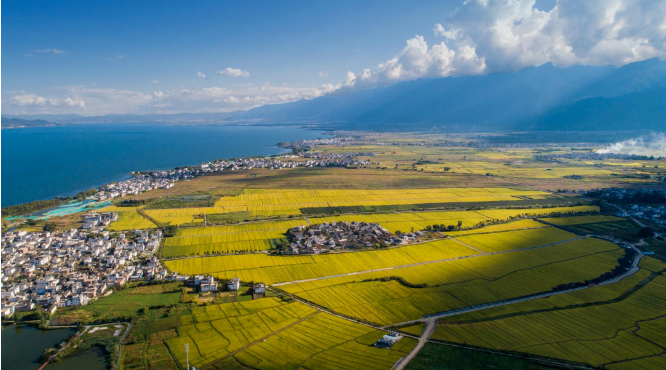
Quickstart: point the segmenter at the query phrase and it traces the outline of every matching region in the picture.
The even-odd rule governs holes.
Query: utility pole
[[[187,342],[185,345],[186,354],[187,364],[186,370],[188,370],[190,369],[189,364],[189,345]]]

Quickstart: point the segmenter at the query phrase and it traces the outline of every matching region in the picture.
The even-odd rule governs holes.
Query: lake
[[[275,147],[278,142],[313,139],[323,136],[321,132],[291,127],[223,126],[190,126],[143,124],[83,124],[77,125],[2,130],[1,174],[2,178],[1,202],[3,207],[38,200],[69,195],[108,183],[129,178],[129,172],[170,169],[179,166],[195,165],[213,159],[253,156],[264,156],[286,152],[286,150]]]

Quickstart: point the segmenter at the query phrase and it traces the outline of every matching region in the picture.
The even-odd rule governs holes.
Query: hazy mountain
[[[2,115],[1,122],[1,128],[17,128],[30,127],[49,126],[53,126],[54,123],[44,120],[38,119],[32,120],[28,120],[17,118],[9,118]]]
[[[83,116],[75,114],[65,114],[59,115],[47,114],[25,115],[3,115],[3,118],[16,118],[26,120],[30,120],[41,119],[66,124],[93,123],[163,123],[167,124],[171,123],[178,124],[218,124],[224,122],[238,114],[240,112],[225,112],[223,113],[188,113],[166,114],[134,114],[124,115],[112,114],[100,116]]]
[[[496,129],[523,129],[530,128],[544,130],[577,129],[609,129],[630,126],[635,129],[666,127],[662,108],[666,103],[666,62],[655,59],[619,67],[576,66],[561,68],[549,64],[523,70],[519,72],[476,76],[422,79],[398,83],[389,87],[365,90],[346,96],[328,96],[306,101],[258,107],[234,117],[233,121],[277,123],[317,123],[336,128],[386,130],[409,130],[436,127],[463,130]],[[640,106],[641,112],[635,112],[636,104]]]

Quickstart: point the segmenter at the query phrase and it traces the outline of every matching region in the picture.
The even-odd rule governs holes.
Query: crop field
[[[221,208],[227,212],[240,212],[249,211],[258,215],[299,214],[301,208],[390,205],[437,203],[503,201],[514,201],[532,197],[540,198],[551,194],[533,190],[516,190],[508,188],[448,188],[444,189],[413,189],[391,190],[336,190],[320,189],[316,190],[296,189],[247,189],[237,196],[222,197],[215,204],[215,208]]]
[[[495,301],[548,291],[561,284],[595,278],[613,269],[624,252],[612,244],[598,239],[585,239],[537,250],[529,250],[507,254],[490,255],[370,273],[284,285],[279,288],[312,302],[350,316],[385,325],[417,319],[424,315]],[[408,285],[395,278],[400,278]]]
[[[579,292],[567,293],[568,297],[558,297],[563,301],[552,303],[554,307],[535,310],[520,309],[512,314],[501,315],[494,318],[491,314],[479,321],[440,324],[433,338],[453,342],[465,343],[490,348],[515,351],[585,363],[612,369],[657,369],[666,367],[666,358],[662,357],[666,349],[666,321],[664,308],[666,304],[666,276],[659,274],[637,284],[635,278],[619,287],[608,287],[608,289],[631,288],[621,295],[606,291],[601,293],[602,298],[612,298],[603,302],[594,302],[600,298],[595,294],[589,297]],[[653,259],[648,264],[653,268],[666,268],[663,263]],[[547,307],[549,303],[529,303],[533,307]],[[457,317],[449,317],[449,322],[454,321]]]
[[[479,253],[452,240],[439,240],[431,242],[389,249],[324,255],[273,256],[264,254],[233,255],[184,259],[164,261],[164,265],[170,270],[189,275],[196,274],[212,274],[220,278],[229,278],[238,277],[243,281],[263,282],[269,284],[314,278],[375,269],[458,257]]]
[[[162,257],[169,258],[246,251],[259,251],[271,249],[271,240],[283,238],[288,228],[307,224],[303,218],[283,221],[269,222],[256,222],[232,225],[180,229],[177,236],[165,240]],[[343,215],[324,217],[311,217],[309,221],[313,224],[336,221],[376,222],[391,232],[421,230],[433,225],[457,226],[458,222],[462,223],[462,228],[471,227],[490,222],[533,214],[555,214],[573,212],[589,212],[598,210],[597,206],[580,206],[576,207],[560,207],[536,209],[513,209],[470,211],[440,211],[375,214]],[[458,235],[526,228],[545,227],[545,225],[529,220],[525,220],[520,223],[493,225],[484,228],[451,232],[450,235]]]
[[[370,346],[385,333],[360,324],[356,324],[326,313],[318,313],[281,332],[277,333],[264,341],[250,347],[234,356],[237,362],[249,368],[256,369],[294,369],[301,368],[317,370],[358,369],[391,369],[398,359],[406,355],[416,345],[416,340],[409,338],[404,338],[390,349],[382,349]]]
[[[543,221],[553,224],[563,226],[576,225],[597,223],[606,222],[614,222],[625,221],[627,220],[619,217],[602,215],[595,215],[591,216],[573,216],[569,217],[547,218],[542,218]]]
[[[222,213],[222,210],[211,207],[200,207],[196,208],[184,208],[162,209],[143,210],[147,215],[162,223],[174,225],[181,225],[185,223],[193,223],[196,215],[201,215],[211,213]]]
[[[650,258],[643,258],[640,264],[641,270],[617,283],[597,286],[593,288],[563,294],[555,295],[550,297],[517,303],[458,315],[441,319],[440,322],[453,322],[451,323],[469,322],[493,319],[509,315],[513,315],[540,310],[566,307],[576,305],[595,303],[602,303],[617,299],[627,292],[641,286],[640,283],[649,279],[653,272],[647,269],[647,267],[652,259]],[[661,267],[666,268],[663,263]]]
[[[456,237],[456,239],[466,244],[488,253],[517,249],[522,249],[546,245],[576,238],[576,235],[553,227],[545,227],[536,229],[518,230],[504,231],[491,233],[477,234]]]
[[[454,237],[476,234],[493,233],[506,231],[530,229],[535,229],[547,227],[545,224],[529,219],[525,219],[516,221],[486,226],[479,228],[465,230],[453,231],[445,231],[446,235]]]
[[[444,162],[437,164],[433,164],[417,165],[416,168],[420,170],[441,172],[445,167],[449,167],[452,172],[459,173],[483,175],[490,173],[495,176],[540,179],[552,179],[575,175],[587,177],[607,177],[620,172],[607,169],[603,169],[590,166],[549,165],[549,167],[545,167],[540,164],[530,164],[520,163],[507,166],[502,162],[480,161],[459,161],[457,162]]]
[[[307,225],[306,221],[302,219],[285,221],[248,223],[234,225],[197,228],[178,229],[178,236],[166,239],[161,254],[163,258],[167,258],[248,251],[260,251],[267,250],[272,248],[271,240],[284,238],[287,229],[301,225]]]
[[[189,354],[190,364],[197,367],[216,361],[232,353],[264,338],[277,331],[296,323],[301,319],[316,313],[315,309],[297,302],[287,304],[275,298],[268,298],[258,300],[235,303],[197,307],[193,309],[194,323],[177,327],[178,335],[165,341],[171,352],[179,363],[184,367],[186,362],[185,344],[189,345],[190,349]]]
[[[403,232],[408,232],[412,230],[424,230],[427,226],[438,225],[453,226],[457,227],[458,221],[462,221],[462,228],[468,228],[495,221],[503,221],[518,217],[589,212],[598,212],[599,208],[595,206],[576,206],[574,207],[560,207],[529,209],[494,209],[474,211],[442,211],[408,212],[381,214],[342,215],[336,216],[309,218],[311,223],[315,224],[324,222],[339,221],[375,222],[394,233],[399,230]],[[534,227],[534,220],[533,223],[526,227],[496,225],[498,231],[507,226],[507,230]],[[477,229],[469,233],[476,233],[488,229],[487,228]]]
[[[157,228],[155,224],[149,220],[145,218],[135,211],[123,211],[118,213],[118,221],[112,222],[109,226],[109,230],[111,231],[140,229]]]

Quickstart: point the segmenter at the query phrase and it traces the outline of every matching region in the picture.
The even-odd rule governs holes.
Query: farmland
[[[145,218],[135,211],[118,211],[118,221],[112,222],[109,226],[109,230],[113,231],[120,230],[127,230],[142,229],[155,228],[158,226],[149,220]]]
[[[586,363],[613,369],[644,368],[663,368],[666,364],[663,354],[666,347],[666,338],[663,334],[666,323],[663,318],[663,308],[666,303],[666,279],[663,275],[666,265],[656,260],[648,262],[655,271],[651,278],[637,283],[638,278],[619,286],[609,289],[627,289],[628,294],[613,298],[613,294],[607,291],[591,297],[569,292],[570,297],[558,297],[558,301],[545,303],[531,302],[516,313],[493,318],[491,313],[487,313],[488,318],[479,318],[475,321],[441,324],[432,338],[454,342],[465,343],[492,348],[516,351]],[[600,299],[604,300],[595,304],[586,305]],[[448,321],[455,321],[457,317],[451,317]]]
[[[177,236],[166,240],[162,253],[162,257],[167,258],[205,254],[229,253],[239,251],[258,251],[267,250],[272,248],[271,240],[284,238],[286,230],[296,226],[308,224],[304,219],[297,220],[270,222],[262,222],[222,226],[217,226],[198,228],[180,229]]]
[[[471,249],[453,241],[443,240],[391,249],[324,255],[275,256],[262,254],[233,255],[174,260],[164,261],[165,266],[171,270],[184,274],[212,274],[223,279],[238,277],[245,281],[260,281],[270,284],[307,279],[409,264],[453,258],[478,253]]]
[[[166,239],[161,255],[165,258],[268,250],[273,247],[270,241],[283,238],[287,229],[300,225],[307,226],[307,220],[300,218],[288,219],[290,220],[267,222],[257,222],[219,226],[187,228],[180,229],[176,237]],[[436,211],[375,214],[343,215],[324,217],[312,217],[308,220],[313,224],[336,221],[349,221],[377,223],[394,233],[398,231],[422,230],[433,225],[457,226],[459,221],[463,228],[476,226],[517,217],[531,216],[575,212],[594,212],[599,210],[597,206],[579,206],[577,207],[560,207],[533,209],[518,209],[467,211]],[[490,226],[487,231],[499,230],[503,229],[508,230],[546,226],[526,219],[525,223]],[[454,235],[461,235],[468,231],[457,231]]]
[[[507,254],[489,255],[397,269],[279,286],[283,289],[300,297],[349,316],[384,325],[418,319],[423,315],[533,294],[550,290],[561,284],[573,281],[584,281],[598,276],[612,269],[623,254],[617,247],[610,243],[594,239],[584,239],[538,250],[528,250]]]
[[[663,368],[666,342],[664,262],[644,255],[636,272],[614,283],[597,285],[626,271],[638,253],[626,244],[633,243],[645,252],[661,241],[653,238],[639,245],[638,226],[629,219],[612,216],[608,203],[582,194],[584,190],[612,186],[621,188],[660,187],[664,160],[579,160],[576,156],[593,156],[587,145],[492,146],[494,134],[472,138],[462,134],[442,143],[440,134],[363,134],[365,141],[343,146],[320,145],[282,161],[305,161],[310,154],[374,153],[357,157],[373,164],[344,167],[255,168],[199,174],[166,188],[123,197],[100,212],[118,212],[120,218],[107,229],[112,232],[161,227],[166,235],[155,255],[168,271],[167,281],[129,282],[123,287],[107,286],[113,293],[82,307],[60,307],[52,317],[52,325],[132,320],[132,327],[122,347],[121,370],[184,369],[188,345],[190,365],[205,369],[390,369],[413,349],[417,340],[407,337],[386,350],[371,346],[392,327],[414,336],[430,336],[434,315],[440,314],[435,334],[406,369],[444,368],[551,369],[535,360],[505,355],[532,356],[621,370]],[[293,254],[285,248],[287,230],[301,225],[316,234],[315,225],[334,221],[375,223],[403,239],[338,249],[317,249],[318,254]],[[219,289],[206,292],[196,286],[194,274],[215,276]],[[227,280],[238,276],[241,285],[238,291],[227,291]],[[268,295],[252,294],[254,283],[266,283]],[[123,249],[131,249],[134,235],[129,234]],[[312,244],[322,246],[320,238],[308,237]],[[136,257],[147,262],[152,256],[147,253]],[[38,231],[42,225],[20,225]],[[441,341],[463,347],[443,346]],[[559,293],[541,298],[542,293]],[[84,274],[92,271],[81,265]]]
[[[532,190],[517,190],[509,188],[443,188],[437,189],[366,190],[288,189],[248,189],[235,196],[223,196],[216,202],[214,207],[202,207],[167,209],[144,209],[147,215],[162,223],[177,225],[195,223],[195,216],[209,215],[239,214],[250,219],[293,216],[302,214],[304,209],[308,209],[310,213],[331,213],[326,210],[343,210],[347,208],[360,212],[366,207],[395,207],[387,210],[422,208],[445,208],[448,204],[454,207],[490,204],[499,205],[523,205],[524,200],[537,199],[545,199],[553,196],[548,193]]]
[[[167,338],[165,342],[181,366],[185,365],[185,343],[190,346],[189,358],[191,364],[197,367],[219,361],[221,365],[231,361],[253,368],[266,369],[298,366],[303,364],[309,368],[343,369],[350,365],[380,369],[389,368],[416,343],[412,340],[406,339],[389,351],[367,346],[383,335],[376,330],[329,315],[297,302],[287,303],[272,298],[262,300],[194,308],[192,315],[195,323],[178,326],[177,335]],[[341,362],[339,356],[345,356]]]

